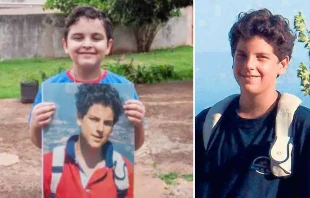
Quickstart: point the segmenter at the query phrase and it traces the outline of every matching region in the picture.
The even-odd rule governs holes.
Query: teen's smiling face
[[[83,69],[87,68],[100,67],[100,64],[104,57],[109,54],[113,43],[113,39],[107,40],[105,29],[102,23],[99,19],[89,19],[82,16],[76,23],[70,26],[68,34],[67,39],[63,39],[63,46],[65,51],[71,58],[73,62],[73,66]]]
[[[234,71],[234,75],[243,93],[253,94],[270,93],[269,91],[274,91],[275,89],[277,76],[283,75],[286,71],[289,61],[289,57],[287,56],[280,62],[278,58],[274,53],[273,47],[269,44],[261,37],[256,36],[248,40],[240,39],[237,45],[236,50],[234,56],[234,63],[233,67]]]

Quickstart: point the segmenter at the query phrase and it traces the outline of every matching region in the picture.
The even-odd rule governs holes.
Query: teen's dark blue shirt
[[[215,127],[212,133],[207,150],[204,149],[203,139],[202,135],[205,118],[209,109],[206,109],[196,116],[195,127],[196,140],[195,149],[195,170],[196,198],[277,198],[287,197],[291,198],[295,197],[302,198],[310,197],[310,110],[300,105],[294,115],[292,124],[293,138],[293,150],[292,173],[289,177],[283,178],[278,178],[272,175],[269,164],[269,153],[271,144],[275,136],[275,122],[277,106],[266,114],[256,119],[244,119],[238,116],[237,109],[239,105],[238,98],[229,105],[222,117]]]

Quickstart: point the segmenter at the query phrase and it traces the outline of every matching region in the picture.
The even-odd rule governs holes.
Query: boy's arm
[[[297,177],[298,182],[297,183],[300,189],[299,192],[302,192],[297,196],[300,197],[310,197],[310,187],[309,189],[310,183],[310,124],[308,121],[308,127],[305,132],[305,140],[303,146],[303,151],[299,157],[300,157],[299,161],[301,168],[298,168],[298,172]]]
[[[208,197],[207,195],[208,187],[207,183],[204,181],[206,181],[204,169],[205,165],[205,158],[204,160],[205,155],[205,151],[203,139],[203,127],[207,113],[208,113],[209,109],[206,109],[201,112],[195,117],[195,168],[195,183],[196,187],[195,194],[196,197]]]
[[[39,88],[35,101],[33,104],[31,112],[28,119],[29,125],[28,131],[30,136],[30,138],[33,144],[39,148],[43,147],[42,146],[42,128],[47,125],[48,125],[56,108],[55,104],[53,103],[46,102],[42,102],[42,99],[41,88]]]
[[[144,131],[144,127],[142,123],[141,126],[135,126],[135,150],[137,150],[143,145],[145,138]]]
[[[306,173],[307,181],[305,187],[306,190],[307,188],[306,196],[309,197],[310,197],[310,186],[309,188],[310,184],[310,128],[309,127],[308,133],[308,137],[307,142],[306,144],[308,148],[307,149],[307,155],[306,153],[307,157],[306,161],[305,170],[308,172]]]
[[[142,147],[143,143],[144,143],[145,137],[144,125],[143,121],[145,113],[145,108],[142,102],[141,104],[143,108],[142,111],[143,111],[142,114],[143,114],[142,121],[138,124],[140,124],[139,126],[135,126],[135,150],[137,150]],[[134,99],[137,100],[139,100],[139,97],[136,91],[135,91],[134,95]]]
[[[144,141],[144,128],[143,121],[145,114],[145,108],[142,102],[138,100],[134,99],[136,100],[129,100],[125,102],[124,107],[125,113],[128,118],[128,119],[135,127],[135,150],[137,150],[143,145]]]
[[[41,148],[42,148],[42,130],[34,127],[33,128],[32,124],[29,124],[29,127],[28,131],[30,135],[30,138],[32,142],[36,147]]]
[[[38,92],[37,92],[35,100],[32,106],[31,110],[29,114],[28,123],[28,131],[30,138],[31,141],[36,147],[41,148],[42,141],[41,140],[42,138],[41,129],[37,129],[32,125],[33,118],[32,114],[35,107],[37,105],[42,102],[41,86],[40,88],[39,86]]]
[[[284,184],[284,193],[288,191],[293,192],[294,197],[310,197],[310,150],[310,109],[305,108],[301,106],[296,110],[292,124],[294,128],[294,141],[292,171],[292,175],[287,180],[291,180],[287,189]]]
[[[44,102],[45,103],[40,103],[35,106],[32,110],[31,117],[29,125],[29,130],[31,141],[39,148],[41,148],[42,144],[42,128],[48,125],[50,122],[54,113],[56,107],[54,103],[50,103]]]

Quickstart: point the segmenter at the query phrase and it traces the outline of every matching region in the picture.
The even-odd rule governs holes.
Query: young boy
[[[289,197],[310,198],[310,110],[299,105],[294,115],[291,127],[293,149],[291,174],[283,177],[276,177],[270,167],[270,150],[275,138],[275,128],[278,102],[282,95],[276,89],[276,79],[285,73],[290,61],[295,38],[286,19],[279,15],[273,15],[267,8],[239,15],[238,21],[233,25],[229,33],[230,42],[233,59],[233,70],[235,78],[240,87],[241,94],[230,103],[213,129],[208,143],[205,148],[203,132],[205,121],[210,108],[204,110],[197,115],[195,123],[196,145],[195,149],[196,179],[196,197],[214,198],[227,197],[262,198]]]
[[[77,122],[80,128],[80,135],[75,135],[70,137],[65,147],[62,146],[54,148],[53,152],[50,152],[44,155],[44,198],[57,197],[90,197],[94,198],[109,197],[120,197],[133,198],[133,168],[129,160],[119,154],[118,152],[114,151],[113,146],[109,140],[109,137],[112,132],[113,127],[118,120],[123,111],[122,102],[117,90],[107,84],[82,84],[75,95],[76,99],[77,118]]]
[[[109,54],[113,45],[112,32],[112,26],[109,20],[104,13],[92,7],[76,7],[68,17],[65,25],[64,36],[62,41],[65,52],[69,55],[72,60],[72,68],[48,79],[43,83],[100,83],[104,84],[123,83],[130,83],[126,78],[105,70],[100,69],[100,65],[105,56]],[[56,108],[54,104],[45,102],[42,102],[41,90],[39,90],[36,99],[34,103],[29,126],[30,136],[32,141],[37,147],[41,148],[42,133],[41,135],[42,128],[48,125]],[[144,129],[142,120],[143,120],[145,113],[145,107],[138,99],[136,92],[135,94],[136,100],[129,100],[124,104],[125,113],[128,117],[129,121],[133,123],[135,127],[135,150],[139,149],[142,145],[144,141]]]

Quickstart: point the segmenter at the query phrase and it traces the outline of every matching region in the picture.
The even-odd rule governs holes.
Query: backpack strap
[[[114,151],[113,152],[113,164],[114,180],[118,193],[118,198],[126,197],[129,186],[128,171],[127,166],[122,156],[118,152]]]
[[[292,154],[293,147],[292,136],[292,123],[295,111],[301,103],[301,100],[297,97],[287,93],[282,94],[278,104],[278,108],[277,112],[275,128],[276,137],[271,147],[270,152],[270,156],[271,162],[270,164],[272,173],[276,176],[279,177],[289,176],[291,174]]]
[[[105,145],[104,150],[106,158],[106,166],[113,169],[113,176],[115,185],[117,190],[117,194],[118,194],[117,198],[122,198],[126,196],[128,191],[129,185],[128,173],[128,169],[126,164],[121,154],[114,150],[113,144],[109,141],[105,143]]]
[[[52,166],[51,185],[50,184],[51,194],[51,198],[54,198],[56,194],[56,190],[62,175],[64,161],[65,159],[65,146],[58,146],[53,149]]]
[[[234,95],[229,96],[215,104],[214,106],[210,108],[206,116],[205,121],[203,127],[203,136],[204,146],[206,150],[214,127],[220,119],[224,112],[227,108],[230,103],[237,97],[239,96],[238,94],[234,94]]]

